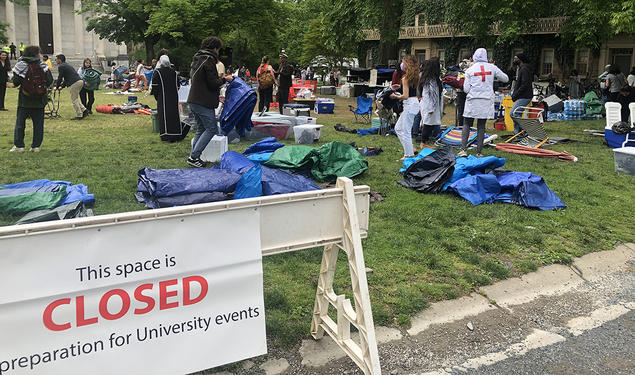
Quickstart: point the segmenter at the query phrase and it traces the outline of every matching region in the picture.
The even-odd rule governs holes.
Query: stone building
[[[39,45],[43,53],[52,56],[62,53],[78,67],[82,60],[87,57],[93,59],[93,65],[99,65],[105,68],[106,62],[113,60],[122,60],[127,61],[127,49],[124,44],[118,45],[99,38],[95,33],[86,31],[86,15],[76,13],[81,7],[81,0],[29,0],[29,5],[25,6],[6,0],[0,0],[0,21],[9,25],[7,32],[9,43],[13,42],[18,47],[21,41],[25,46],[30,45]]]

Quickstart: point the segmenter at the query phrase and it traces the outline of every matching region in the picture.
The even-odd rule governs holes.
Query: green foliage
[[[617,11],[612,13],[610,22],[611,26],[616,33],[622,33],[635,34],[635,2],[631,0],[624,0],[621,2],[621,6],[617,7]]]
[[[401,19],[401,26],[414,26],[415,22],[415,17],[420,14],[424,16],[419,20],[420,24],[426,23],[429,24],[438,24],[445,21],[445,14],[447,1],[443,0],[404,0],[403,11]]]
[[[6,34],[6,30],[8,26],[7,24],[0,22],[0,44],[4,44],[8,43],[8,38]]]

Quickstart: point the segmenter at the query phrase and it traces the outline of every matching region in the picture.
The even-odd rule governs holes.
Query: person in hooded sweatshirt
[[[218,37],[209,37],[203,40],[201,48],[193,57],[190,72],[191,86],[187,101],[196,121],[197,130],[193,140],[192,151],[186,162],[190,165],[199,168],[204,166],[204,162],[199,158],[202,152],[213,137],[218,132],[218,128],[215,110],[219,104],[220,88],[227,82],[233,81],[233,75],[227,75],[221,78],[218,73],[216,65],[219,60],[218,54],[223,42]]]
[[[483,147],[486,120],[494,118],[494,101],[495,95],[493,89],[494,79],[504,83],[508,82],[508,76],[504,73],[496,66],[488,62],[486,49],[480,48],[475,51],[473,58],[474,64],[465,73],[466,75],[463,89],[466,94],[466,102],[463,116],[462,145],[458,156],[463,157],[467,157],[467,143],[471,126],[473,125],[475,118],[477,121],[477,157],[482,156],[481,152]]]

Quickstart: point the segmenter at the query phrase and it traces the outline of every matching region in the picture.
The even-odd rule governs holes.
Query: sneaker
[[[458,154],[458,157],[467,157],[468,155],[466,151],[465,150],[461,150]]]
[[[204,162],[199,158],[193,159],[195,158],[189,157],[188,156],[187,163],[190,165],[197,168],[201,168],[204,167]]]
[[[24,152],[25,150],[25,148],[23,147],[18,147],[14,145],[9,151],[10,152]]]
[[[82,118],[84,118],[88,116],[89,112],[87,109],[85,109],[82,114]]]
[[[37,153],[38,152],[40,152],[40,148],[38,147],[31,147],[29,151]]]
[[[92,110],[88,110],[88,115],[92,115],[93,114]]]

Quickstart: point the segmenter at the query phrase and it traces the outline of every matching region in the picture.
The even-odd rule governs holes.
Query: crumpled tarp
[[[585,115],[591,115],[602,114],[604,108],[602,103],[594,92],[590,91],[585,95],[583,99],[584,103]]]
[[[305,191],[320,190],[321,188],[309,179],[303,176],[295,175],[283,170],[270,168],[263,166],[262,169],[262,190],[264,195],[284,194]]]
[[[454,173],[446,185],[446,188],[450,184],[461,179],[476,173],[480,174],[485,173],[489,170],[501,167],[505,164],[506,160],[505,158],[500,158],[493,156],[489,156],[478,158],[470,154],[468,157],[457,158],[454,168]]]
[[[368,163],[360,153],[351,145],[339,142],[330,142],[318,148],[313,148],[309,146],[287,146],[276,150],[270,159],[264,165],[270,167],[288,169],[292,171],[296,171],[304,169],[309,169],[313,177],[319,181],[333,181],[340,177],[347,177],[352,178],[364,172],[368,169]]]
[[[256,153],[247,155],[247,158],[250,160],[261,164],[266,162],[270,159],[273,154],[273,152],[264,152],[260,153]]]
[[[229,134],[231,130],[235,129],[241,136],[245,136],[245,131],[251,130],[252,126],[251,117],[257,101],[257,93],[241,79],[235,76],[233,80],[228,86],[225,95],[225,102],[219,120],[221,129],[225,135]]]
[[[276,137],[269,137],[253,144],[248,147],[243,153],[244,155],[248,155],[256,153],[273,152],[278,149],[285,146],[284,144],[276,142]]]
[[[67,185],[46,185],[42,186],[27,187],[11,188],[6,188],[0,189],[0,212],[11,214],[22,214],[37,210],[47,210],[52,209],[60,205],[66,196]]]
[[[63,220],[67,219],[94,216],[92,209],[87,209],[82,201],[77,201],[72,203],[71,203],[48,210],[40,210],[32,211],[23,216],[16,224],[16,225],[59,220]]]
[[[405,172],[408,167],[417,161],[427,156],[436,151],[436,149],[427,148],[423,148],[415,157],[409,158],[405,158],[403,162],[403,166],[404,167],[399,170],[401,173]]]
[[[227,151],[221,156],[220,165],[220,169],[230,171],[235,173],[242,174],[254,166],[254,162],[250,160],[245,156],[234,151]]]
[[[502,202],[511,203],[530,208],[536,208],[542,210],[553,210],[566,208],[566,205],[559,198],[546,184],[542,177],[529,172],[507,172],[497,176],[492,174],[479,174],[463,178],[453,183],[448,190],[452,191],[470,202],[474,205],[485,203]]]
[[[53,181],[49,179],[40,179],[12,184],[1,185],[0,188],[4,188],[11,189],[20,188],[41,187],[55,185],[62,185],[66,186],[66,195],[59,205],[64,205],[80,201],[89,206],[95,203],[95,196],[88,193],[88,187],[82,184],[73,185],[71,182],[57,180]]]
[[[451,177],[454,171],[454,167],[456,160],[453,149],[451,146],[446,146],[433,152],[409,166],[404,173],[403,180],[397,181],[401,185],[422,192],[436,193],[442,191],[444,185]]]

